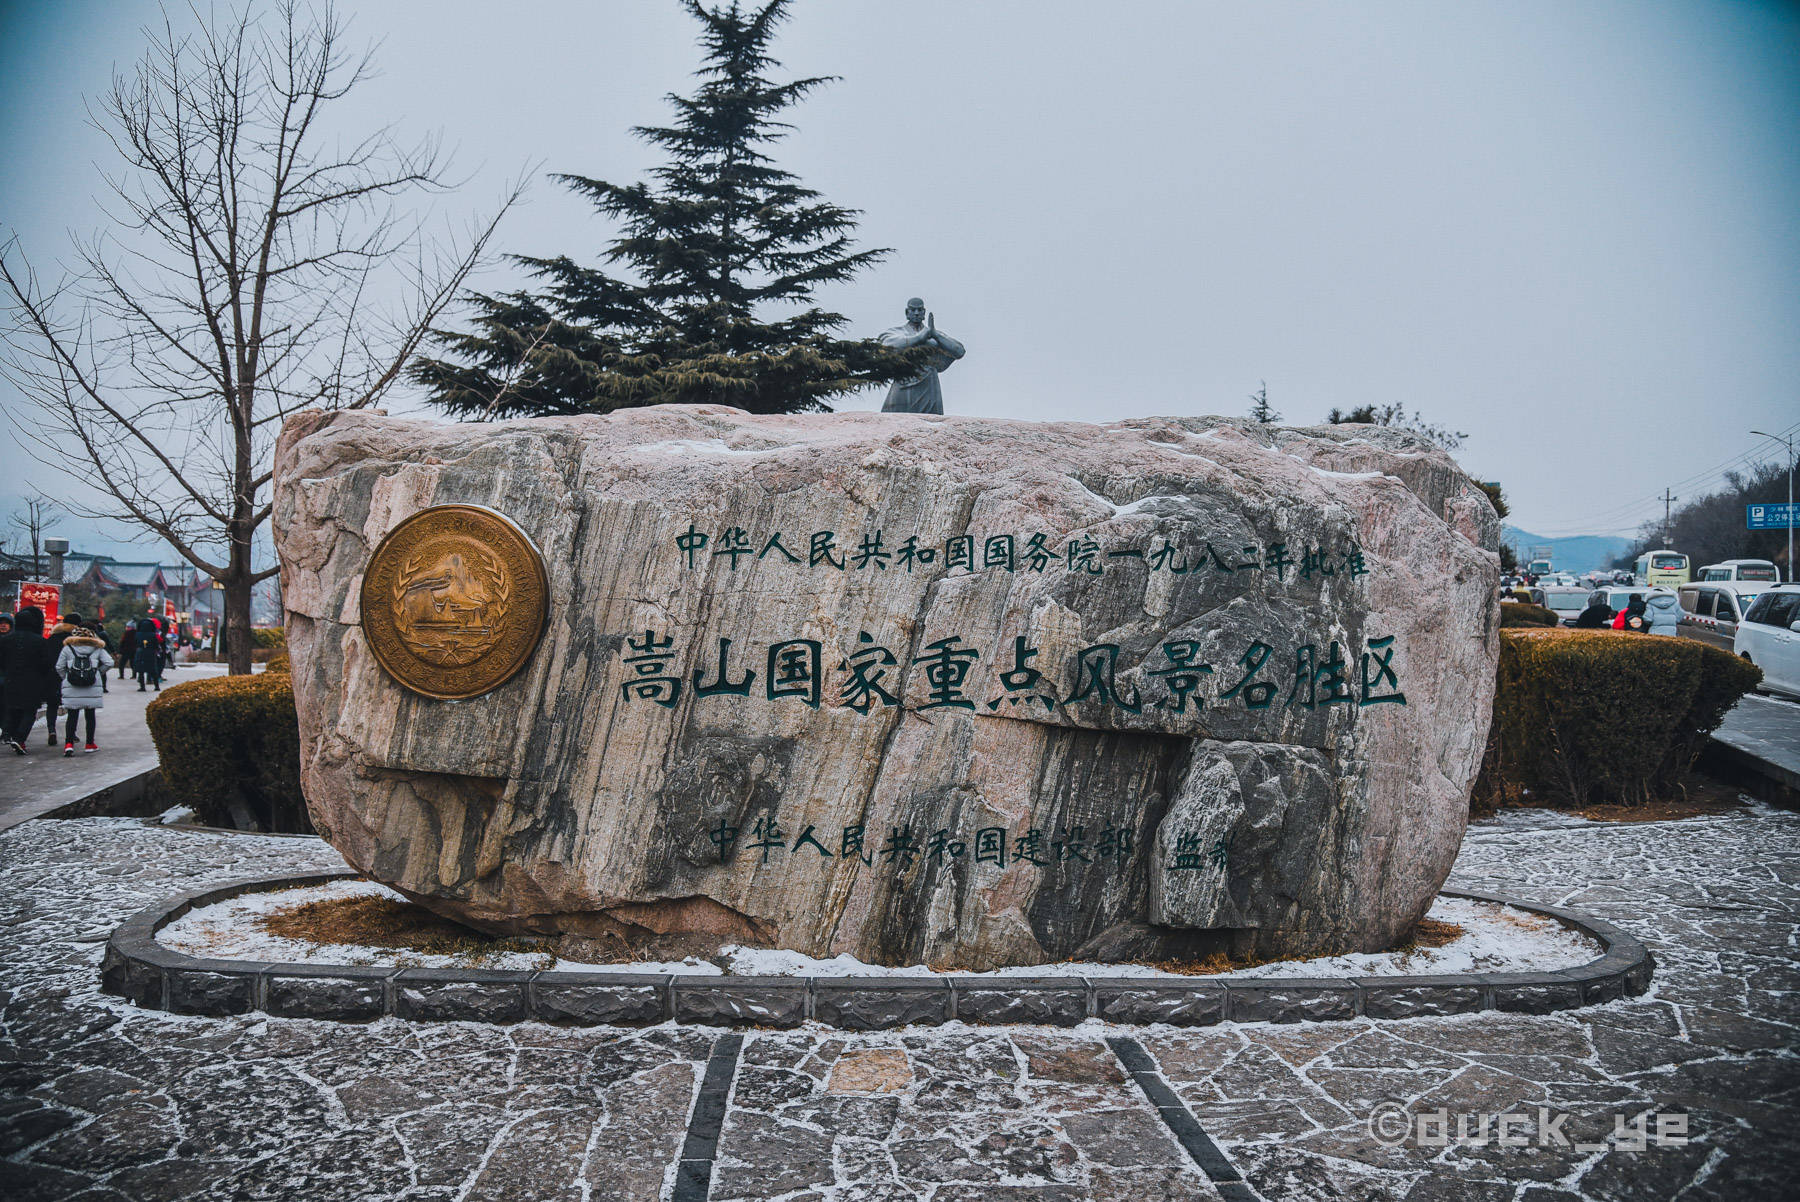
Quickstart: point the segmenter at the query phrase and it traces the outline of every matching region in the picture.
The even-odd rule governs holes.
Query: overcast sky
[[[900,321],[905,298],[918,293],[970,353],[943,378],[948,412],[1017,418],[1100,420],[1148,414],[1243,414],[1260,380],[1288,423],[1315,424],[1334,406],[1397,402],[1470,435],[1459,457],[1474,476],[1504,483],[1516,524],[1539,534],[1626,533],[1661,511],[1661,492],[1698,496],[1726,466],[1775,454],[1747,432],[1800,427],[1800,16],[1793,5],[1688,2],[1148,3],[799,0],[775,50],[787,73],[843,76],[799,109],[779,161],[834,202],[863,210],[862,245],[895,248],[887,262],[818,298],[869,335]],[[629,183],[657,160],[627,129],[668,120],[665,93],[689,91],[696,29],[672,1],[346,0],[358,40],[378,40],[381,75],[341,104],[345,129],[394,122],[403,134],[442,130],[469,181],[442,208],[458,224],[491,207],[511,176],[540,164],[527,203],[501,227],[500,250],[595,260],[614,231],[542,173],[561,170]],[[92,200],[107,151],[83,107],[142,52],[141,27],[159,11],[143,0],[0,1],[0,219],[42,271],[101,220]],[[7,441],[0,493],[67,487]],[[844,407],[878,408],[877,392]],[[500,267],[481,286],[508,285]]]

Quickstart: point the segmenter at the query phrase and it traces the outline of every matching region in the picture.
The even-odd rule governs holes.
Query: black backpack
[[[72,686],[79,688],[88,688],[97,683],[97,675],[92,652],[71,650],[71,662],[66,675],[67,682]]]

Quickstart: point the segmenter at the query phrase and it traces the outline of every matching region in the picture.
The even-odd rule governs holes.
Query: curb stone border
[[[1554,919],[1601,942],[1603,955],[1586,964],[1556,972],[1173,981],[1163,978],[1018,977],[762,977],[714,975],[656,975],[272,963],[194,958],[158,943],[156,931],[193,910],[251,892],[359,878],[355,872],[255,878],[193,892],[144,908],[109,937],[101,970],[102,990],[148,1008],[192,1015],[224,1016],[259,1011],[282,1017],[368,1022],[389,1015],[413,1021],[546,1022],[570,1025],[643,1026],[669,1021],[725,1026],[795,1027],[809,1020],[844,1029],[869,1030],[947,1022],[1073,1026],[1091,1017],[1122,1024],[1211,1025],[1226,1021],[1288,1023],[1366,1018],[1393,1019],[1489,1011],[1543,1014],[1645,993],[1655,964],[1645,944],[1609,922],[1567,910],[1470,890],[1442,890],[1444,896],[1501,904]]]

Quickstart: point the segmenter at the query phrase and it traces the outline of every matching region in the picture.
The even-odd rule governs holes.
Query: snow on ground
[[[726,946],[717,960],[639,961],[598,965],[559,959],[547,953],[500,952],[480,956],[435,954],[344,944],[319,944],[272,935],[260,921],[278,910],[318,901],[363,896],[384,896],[401,901],[401,894],[373,882],[357,880],[244,895],[195,910],[162,928],[157,937],[165,946],[198,957],[290,963],[446,967],[471,965],[492,969],[595,972],[799,976],[933,976],[933,970],[923,965],[891,968],[867,964],[847,954],[823,960],[789,950]],[[1443,947],[1276,962],[1213,976],[1219,978],[1340,977],[1485,972],[1543,972],[1578,966],[1601,955],[1599,943],[1548,918],[1515,908],[1464,899],[1439,897],[1428,917],[1463,927],[1464,934]],[[1069,976],[1192,979],[1144,965],[1070,962],[1002,969],[973,976]]]

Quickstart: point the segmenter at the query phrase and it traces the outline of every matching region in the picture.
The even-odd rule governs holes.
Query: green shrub
[[[1502,628],[1522,626],[1532,627],[1559,626],[1560,620],[1554,612],[1546,607],[1526,602],[1504,603],[1501,608],[1500,624]]]
[[[201,821],[210,825],[283,832],[312,833],[299,781],[299,737],[291,677],[282,669],[249,676],[218,677],[182,683],[167,689],[147,707],[146,717],[158,754],[162,777],[176,803],[191,806]]]
[[[1762,679],[1760,670],[1726,652],[1691,639],[1620,632],[1554,629],[1502,631],[1494,712],[1485,759],[1474,792],[1474,804],[1481,809],[1519,801],[1528,790],[1536,801],[1576,807],[1604,803],[1640,805],[1675,789],[1727,711]]]
[[[286,644],[285,627],[256,627],[251,632],[254,649],[274,649],[285,648]]]

